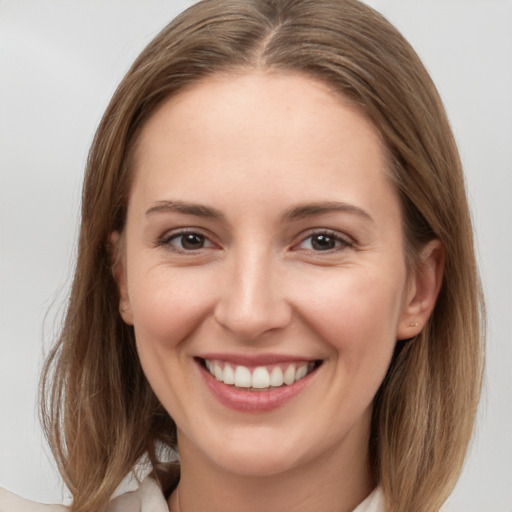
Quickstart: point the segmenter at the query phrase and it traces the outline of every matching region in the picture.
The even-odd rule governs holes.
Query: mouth
[[[196,358],[199,364],[218,382],[234,388],[238,388],[242,391],[264,392],[288,387],[304,379],[319,368],[323,360],[283,362],[272,364],[247,366],[240,364],[236,364],[219,359]]]

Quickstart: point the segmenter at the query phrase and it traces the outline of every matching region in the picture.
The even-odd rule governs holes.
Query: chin
[[[330,435],[317,438],[311,430],[311,425],[305,430],[302,424],[298,430],[286,422],[282,424],[270,426],[269,424],[245,425],[236,424],[218,431],[218,435],[207,435],[207,439],[203,438],[196,446],[201,445],[202,457],[207,459],[219,469],[235,475],[251,477],[265,477],[285,473],[307,467],[328,455],[335,449]]]
[[[296,454],[285,451],[277,450],[272,446],[263,447],[253,442],[253,445],[244,448],[234,446],[217,454],[213,460],[215,464],[227,472],[249,477],[265,477],[287,472],[300,464]]]

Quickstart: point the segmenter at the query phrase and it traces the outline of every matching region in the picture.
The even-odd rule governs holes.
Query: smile
[[[234,364],[219,360],[203,359],[204,366],[213,377],[219,382],[238,388],[242,388],[253,391],[264,391],[291,385],[305,378],[320,365],[320,361],[298,362],[283,363],[250,367],[239,364]]]

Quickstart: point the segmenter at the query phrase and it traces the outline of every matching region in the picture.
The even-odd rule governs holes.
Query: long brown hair
[[[103,511],[115,487],[145,454],[157,468],[164,452],[176,447],[175,424],[153,394],[144,376],[136,353],[133,329],[121,320],[108,240],[110,232],[123,230],[130,187],[131,159],[140,129],[163,100],[211,74],[260,68],[303,73],[325,82],[367,114],[383,136],[391,162],[389,172],[400,194],[403,210],[407,261],[412,264],[419,248],[428,240],[439,238],[445,253],[445,275],[437,304],[427,326],[414,340],[398,346],[388,374],[375,399],[369,461],[376,481],[383,490],[388,508],[396,512],[435,512],[448,496],[460,472],[471,435],[481,384],[483,361],[483,305],[473,247],[473,237],[461,165],[454,139],[436,88],[411,46],[380,14],[356,0],[207,0],[195,4],[168,25],[141,53],[117,89],[103,117],[90,151],[83,190],[78,259],[63,330],[47,361],[42,384],[42,419],[62,475],[74,497],[72,510],[77,512]]]

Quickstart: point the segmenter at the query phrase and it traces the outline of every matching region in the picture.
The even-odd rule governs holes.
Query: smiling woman
[[[64,330],[45,367],[43,419],[62,474],[73,495],[72,511],[278,511],[437,512],[455,485],[471,435],[481,382],[483,343],[481,324],[482,306],[463,177],[455,143],[434,85],[411,47],[381,15],[355,0],[206,0],[191,7],[164,29],[137,59],[115,93],[96,134],[86,169],[77,267]],[[146,459],[152,470],[138,490],[110,499],[123,478]],[[4,492],[0,499],[17,501]]]
[[[144,126],[133,159],[133,179],[124,228],[113,235],[119,255],[114,270],[119,289],[122,317],[133,328],[141,365],[156,396],[176,422],[181,466],[192,470],[183,473],[179,485],[183,509],[205,509],[194,491],[196,475],[210,466],[208,504],[215,504],[217,486],[236,489],[235,479],[273,475],[276,483],[292,479],[290,473],[315,465],[314,477],[326,483],[335,466],[339,475],[351,475],[350,479],[336,480],[335,494],[317,497],[317,506],[332,507],[333,498],[354,508],[374,487],[366,465],[373,399],[389,366],[397,339],[413,338],[424,326],[433,307],[441,280],[442,253],[438,240],[425,245],[417,270],[406,272],[400,202],[395,187],[386,174],[386,155],[377,130],[366,118],[320,83],[300,74],[268,70],[248,70],[242,74],[211,76],[164,102]],[[299,509],[311,491],[298,486],[289,505]],[[275,490],[270,495],[281,504],[286,502]],[[252,500],[262,492],[254,485]],[[262,507],[266,498],[255,501]]]

